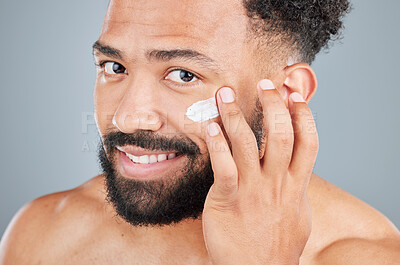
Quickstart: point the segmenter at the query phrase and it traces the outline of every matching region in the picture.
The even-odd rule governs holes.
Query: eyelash
[[[178,70],[180,70],[188,72],[194,75],[198,80],[192,83],[188,83],[188,84],[174,82],[167,79],[163,79],[166,81],[172,84],[177,87],[187,87],[188,85],[193,86],[197,86],[198,84],[199,86],[198,81],[202,81],[203,79],[201,76],[186,69],[181,67],[174,67],[174,68],[167,70],[164,75],[167,76],[172,72]],[[103,61],[98,62],[100,63],[95,63],[96,66],[101,68],[104,72],[104,65],[109,62],[114,62],[116,61],[105,60]]]
[[[100,63],[95,63],[96,66],[101,68],[104,69],[104,66],[106,63],[113,62],[117,63],[118,62],[107,60],[103,61],[98,62]]]
[[[186,71],[187,72],[191,73],[194,77],[198,79],[194,82],[188,83],[178,83],[167,79],[163,79],[166,81],[172,84],[177,87],[189,87],[187,86],[195,87],[199,85],[199,81],[201,81],[204,79],[200,75],[184,68],[180,67],[173,67],[172,69],[168,69],[165,73],[164,76],[168,76],[171,72],[178,70]]]

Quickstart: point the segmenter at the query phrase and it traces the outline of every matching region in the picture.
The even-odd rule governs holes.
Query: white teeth
[[[125,153],[132,161],[138,163],[139,161],[139,157],[126,153]]]
[[[158,162],[164,161],[167,160],[167,155],[165,154],[159,154],[158,157]]]
[[[149,163],[153,163],[157,162],[157,156],[155,155],[150,155],[149,162]]]
[[[138,163],[140,162],[139,157],[135,156],[132,155],[133,158],[132,159],[133,162]]]
[[[147,155],[142,155],[144,156],[140,156],[139,159],[139,163],[144,164],[148,164],[149,162],[149,156]]]
[[[141,164],[148,164],[165,161],[165,160],[170,159],[172,159],[176,157],[176,153],[165,154],[153,155],[144,155],[139,157],[139,156],[132,155],[128,153],[125,153],[133,162]]]

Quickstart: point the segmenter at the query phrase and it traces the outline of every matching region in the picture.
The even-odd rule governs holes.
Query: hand
[[[217,95],[217,101],[224,128],[232,146],[232,155],[227,142],[217,123],[208,124],[206,139],[214,174],[214,182],[207,196],[202,217],[203,233],[207,250],[214,265],[221,264],[297,264],[311,232],[311,213],[306,193],[307,188],[318,151],[318,138],[314,121],[310,110],[299,93],[292,93],[289,98],[289,111],[278,92],[269,80],[262,80],[258,86],[259,98],[263,106],[265,135],[266,139],[265,151],[260,158],[255,137],[234,99],[233,91],[229,88],[221,88]],[[262,90],[261,87],[270,89]]]

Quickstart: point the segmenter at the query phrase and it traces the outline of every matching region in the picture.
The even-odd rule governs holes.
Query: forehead
[[[248,18],[240,0],[128,0],[111,0],[104,22],[100,39],[104,43],[120,49],[129,54],[134,54],[138,55],[140,50],[167,48],[194,48],[198,51],[223,60],[231,56],[233,52],[240,52],[246,39]]]

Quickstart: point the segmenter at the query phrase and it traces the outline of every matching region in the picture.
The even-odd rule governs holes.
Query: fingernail
[[[268,79],[264,79],[259,82],[259,85],[262,90],[268,90],[275,89],[274,85],[272,81]]]
[[[209,135],[213,137],[214,136],[218,135],[219,133],[218,125],[217,124],[213,122],[213,123],[208,124],[207,128],[208,132]]]
[[[290,97],[293,102],[305,102],[305,101],[300,93],[294,92],[290,94]]]
[[[219,90],[219,94],[221,98],[221,100],[225,103],[230,103],[234,102],[234,95],[232,89],[228,87],[224,87]]]

